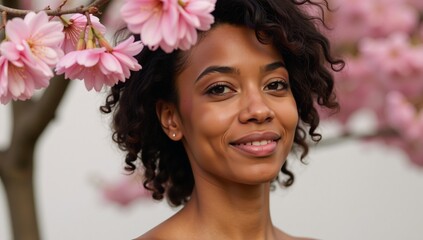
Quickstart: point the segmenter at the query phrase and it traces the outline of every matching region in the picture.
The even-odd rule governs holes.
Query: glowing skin
[[[271,181],[277,176],[287,156],[291,149],[295,130],[298,120],[297,107],[289,86],[289,75],[284,66],[284,60],[272,46],[260,43],[252,30],[228,25],[221,25],[212,30],[189,52],[188,63],[186,67],[176,79],[176,84],[180,101],[179,108],[178,124],[183,142],[190,160],[196,180],[200,177],[216,184],[240,183],[245,184],[257,184]]]
[[[284,66],[284,60],[272,46],[262,44],[256,39],[255,32],[246,28],[224,24],[213,27],[188,53],[186,66],[176,78],[176,84],[179,100],[179,106],[161,100],[156,106],[158,115],[164,130],[173,141],[183,141],[196,181],[190,199],[178,213],[138,239],[160,239],[243,240],[247,239],[268,240],[276,240],[303,239],[290,236],[273,226],[270,215],[269,202],[270,182],[278,175],[285,160],[292,147],[294,135],[298,120],[297,106],[289,86],[289,75]]]

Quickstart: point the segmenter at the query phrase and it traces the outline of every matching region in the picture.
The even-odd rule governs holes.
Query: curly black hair
[[[126,170],[132,172],[138,167],[140,159],[144,168],[144,187],[152,191],[154,199],[162,199],[165,194],[169,202],[175,206],[181,205],[189,200],[195,183],[191,167],[183,145],[180,141],[172,141],[164,132],[156,113],[156,104],[160,99],[178,104],[178,97],[175,86],[175,77],[183,70],[186,58],[182,51],[174,51],[169,54],[159,49],[154,51],[145,48],[136,58],[143,67],[141,71],[133,72],[130,78],[112,87],[105,104],[100,110],[104,113],[113,113],[113,139],[126,154]],[[308,137],[317,142],[321,139],[321,135],[315,131],[320,120],[315,104],[331,109],[339,108],[334,91],[334,83],[331,70],[337,71],[343,68],[345,62],[332,56],[327,38],[321,33],[316,25],[316,20],[324,23],[322,18],[308,15],[302,6],[309,5],[320,8],[321,12],[328,7],[326,0],[321,5],[308,0],[299,1],[293,0],[217,0],[213,15],[215,19],[214,27],[220,24],[228,24],[247,27],[255,31],[257,39],[264,44],[272,44],[284,59],[289,73],[292,91],[297,104],[300,121],[296,129],[294,140],[295,145],[301,152],[301,161],[307,155],[309,148],[306,141]],[[282,185],[289,186],[294,182],[294,174],[289,170],[285,161],[280,171],[287,177],[284,181],[280,181]]]

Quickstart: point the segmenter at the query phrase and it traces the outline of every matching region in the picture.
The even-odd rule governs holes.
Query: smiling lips
[[[240,151],[249,155],[257,157],[263,157],[268,156],[276,150],[277,142],[280,138],[280,136],[273,132],[265,132],[261,133],[255,133],[247,135],[235,141],[230,143],[231,146]]]

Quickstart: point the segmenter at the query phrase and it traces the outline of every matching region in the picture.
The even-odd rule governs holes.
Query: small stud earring
[[[176,133],[174,133],[173,132],[172,137],[176,137]]]

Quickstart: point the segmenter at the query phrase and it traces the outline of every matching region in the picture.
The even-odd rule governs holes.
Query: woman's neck
[[[180,215],[189,215],[193,223],[197,227],[196,231],[206,239],[206,236],[211,236],[211,239],[264,239],[269,240],[275,238],[275,231],[271,221],[269,207],[269,195],[270,183],[251,186],[252,185],[232,184],[218,184],[208,181],[196,179],[196,184],[190,200],[182,210]]]

